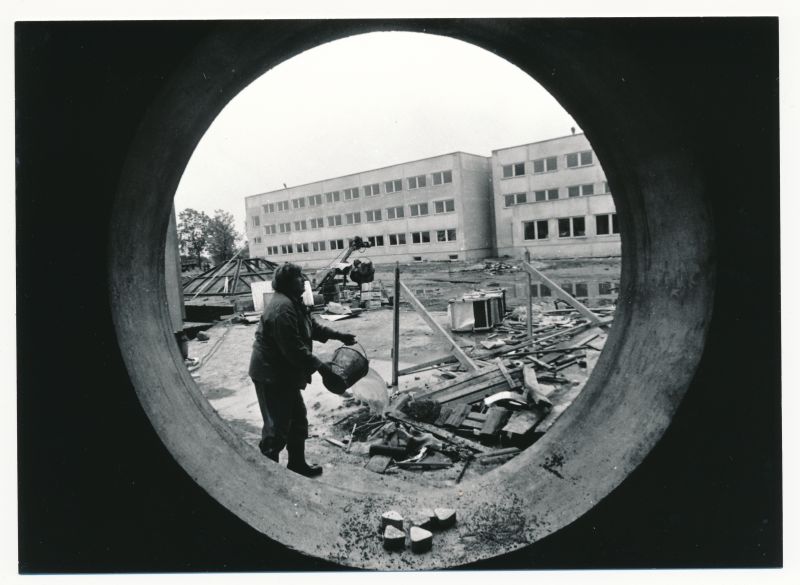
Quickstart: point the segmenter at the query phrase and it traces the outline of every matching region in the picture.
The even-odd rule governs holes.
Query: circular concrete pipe
[[[654,94],[655,80],[624,47],[569,29],[569,23],[476,21],[365,21],[345,22],[243,23],[224,25],[200,47],[164,87],[143,121],[124,167],[111,226],[111,291],[115,324],[126,364],[141,402],[159,436],[182,467],[215,499],[266,536],[302,553],[351,567],[425,569],[462,565],[522,548],[571,523],[616,487],[641,461],[665,431],[700,359],[711,312],[713,288],[712,228],[690,150],[683,143],[676,124]],[[354,34],[382,30],[406,30],[448,35],[484,47],[513,62],[544,85],[583,127],[601,161],[611,184],[623,234],[623,260],[619,306],[605,349],[583,392],[546,436],[510,463],[471,482],[437,490],[363,493],[301,478],[268,461],[238,437],[208,404],[184,367],[169,325],[163,272],[164,236],[175,189],[195,146],[221,109],[242,89],[273,66],[313,46]],[[377,518],[389,508],[404,512],[438,506],[458,509],[458,529],[441,533],[431,554],[385,554],[375,533]],[[606,73],[602,63],[615,62],[614,75]],[[478,538],[482,534],[496,535],[491,541]]]

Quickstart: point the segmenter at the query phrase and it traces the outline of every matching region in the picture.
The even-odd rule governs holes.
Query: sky
[[[570,134],[578,126],[552,96],[522,70],[490,52],[473,45],[447,37],[419,33],[383,32],[357,35],[315,47],[273,68],[237,95],[218,116],[199,143],[185,171],[175,196],[177,212],[188,207],[211,214],[218,208],[233,213],[238,231],[244,233],[245,196],[335,177],[456,151],[489,156],[492,150]]]

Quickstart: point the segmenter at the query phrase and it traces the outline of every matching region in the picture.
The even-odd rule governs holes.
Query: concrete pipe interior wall
[[[491,546],[473,546],[443,535],[431,554],[415,557],[414,569],[455,566],[517,550],[571,523],[613,490],[637,466],[665,432],[701,357],[710,318],[714,291],[713,231],[693,150],[658,94],[657,74],[643,66],[625,46],[570,30],[567,23],[543,23],[514,26],[492,21],[430,22],[293,22],[279,29],[249,22],[219,27],[165,85],[165,89],[142,121],[125,165],[112,220],[110,276],[114,320],[122,353],[144,409],[171,454],[198,484],[238,517],[271,538],[305,554],[353,567],[408,568],[397,555],[387,555],[377,546],[359,544],[358,536],[342,530],[389,509],[447,506],[456,508],[466,523],[503,526],[513,519],[518,533]],[[196,144],[217,115],[233,96],[268,69],[308,48],[349,35],[378,30],[406,30],[448,35],[491,50],[524,70],[548,89],[584,129],[607,173],[621,222],[623,263],[619,308],[605,349],[584,391],[545,437],[512,462],[472,482],[423,494],[359,493],[300,478],[267,461],[235,435],[208,404],[182,364],[168,324],[163,268],[164,235],[175,189]]]

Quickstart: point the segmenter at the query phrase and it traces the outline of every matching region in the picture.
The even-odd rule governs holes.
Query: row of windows
[[[549,189],[537,190],[529,193],[525,192],[504,195],[504,206],[509,207],[515,205],[559,199],[560,190],[556,188]],[[595,185],[591,183],[589,184],[576,185],[566,187],[566,194],[568,198],[593,195],[595,194]],[[602,187],[603,191],[597,194],[610,194],[608,187],[608,182],[603,182]]]
[[[323,217],[299,220],[277,224],[272,224],[264,226],[267,235],[288,233],[292,231],[301,231],[319,229],[324,227],[327,220],[327,227],[336,227],[344,225],[353,225],[362,223],[362,217],[369,223],[386,220],[400,219],[406,217],[404,206],[394,206],[383,209],[375,209],[362,212],[354,212]],[[432,201],[433,213],[438,214],[450,213],[455,211],[455,199]],[[431,204],[425,203],[409,204],[409,217],[419,217],[429,215],[431,210]]]
[[[403,190],[403,179],[394,179],[387,181],[366,185],[362,187],[355,187],[324,193],[324,202],[329,204],[338,202],[355,200],[360,198],[362,188],[364,197],[372,197],[380,194],[382,189],[387,194],[397,193]],[[275,202],[262,205],[263,213],[268,214],[289,210],[291,205],[291,209],[302,209],[308,207],[315,207],[323,205],[323,194],[316,194],[310,196]],[[435,186],[452,183],[452,170],[435,172],[431,174],[431,184]],[[426,187],[428,183],[426,174],[406,178],[407,190],[413,190]],[[254,227],[259,225],[254,216]]]
[[[593,165],[593,155],[592,151],[581,151],[583,152],[570,153],[563,156],[565,168],[575,168]],[[558,170],[558,156],[543,158],[532,160],[532,174],[538,174],[556,171]],[[508,178],[526,175],[526,161],[502,165],[502,178]]]
[[[576,282],[578,283],[567,282],[558,284],[565,291],[576,298],[589,297],[589,290],[588,283]],[[539,283],[533,283],[531,286],[531,297],[552,297],[552,291],[547,285]],[[613,282],[598,282],[598,295],[604,296],[613,294],[617,288]]]
[[[557,218],[558,238],[582,237],[586,236],[586,217]],[[542,240],[550,238],[550,220],[523,221],[524,240]],[[594,215],[596,235],[602,235],[620,234],[616,213]]]
[[[443,243],[457,241],[457,229],[442,229],[444,230],[410,232],[410,234],[403,233],[369,236],[367,239],[372,247],[394,246],[410,244],[426,244],[434,241]],[[345,239],[334,239],[332,240],[289,244],[273,245],[267,246],[266,252],[267,256],[300,253],[341,250],[345,249]],[[260,244],[260,238],[255,238],[255,242]],[[347,247],[352,242],[348,238]]]

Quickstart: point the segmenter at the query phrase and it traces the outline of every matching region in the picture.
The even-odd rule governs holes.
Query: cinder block
[[[403,530],[403,523],[404,519],[398,512],[394,511],[389,511],[382,514],[381,519],[381,530],[385,530],[386,526],[393,526],[399,530]]]

